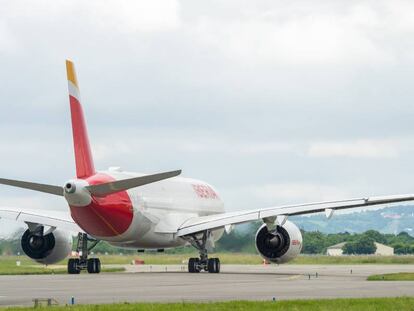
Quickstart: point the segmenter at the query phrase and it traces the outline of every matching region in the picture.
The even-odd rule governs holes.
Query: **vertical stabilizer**
[[[86,123],[84,117],[81,104],[79,87],[73,62],[67,60],[66,64],[68,83],[70,106],[73,137],[76,168],[76,173],[78,178],[85,178],[94,174],[95,170],[86,127]]]

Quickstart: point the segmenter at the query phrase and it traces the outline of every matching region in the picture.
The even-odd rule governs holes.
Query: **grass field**
[[[317,256],[300,256],[287,264],[352,264],[414,264],[414,256],[334,256],[336,257],[319,255]],[[197,257],[198,253],[182,254],[144,253],[140,253],[135,255],[113,255],[99,256],[103,264],[128,264],[135,259],[140,259],[145,261],[145,264],[157,265],[158,264],[186,264],[189,257]],[[219,257],[222,264],[262,264],[263,260],[258,254],[234,253],[215,253],[213,254],[209,254],[209,257]]]
[[[49,266],[47,267],[43,265],[37,264],[25,256],[21,256],[19,259],[17,256],[0,256],[0,275],[14,275],[53,274],[63,274],[67,273],[67,269],[64,267]],[[103,267],[101,272],[120,272],[126,270],[122,267],[117,268],[109,267],[111,268]],[[15,265],[17,260],[21,261],[20,262],[20,266]],[[62,263],[66,265],[66,261]]]
[[[287,264],[338,264],[336,265],[353,264],[414,264],[414,256],[321,256],[300,256]],[[172,254],[142,253],[131,256],[109,255],[100,257],[103,264],[128,264],[133,260],[138,258],[144,260],[146,264],[150,264],[154,265],[159,264],[181,264],[186,263],[189,257],[197,256],[197,253],[189,254]],[[209,255],[211,257],[219,257],[222,264],[262,264],[263,260],[258,254],[232,253],[217,253]]]
[[[186,264],[189,257],[198,257],[198,253],[181,254],[145,253],[142,253],[131,256],[132,255],[125,256],[115,255],[101,256],[100,258],[103,264],[120,264],[118,263],[127,264],[133,260],[138,258],[144,260],[145,264],[155,265],[160,264]],[[261,264],[263,261],[259,255],[253,254],[225,253],[219,253],[215,254],[209,254],[209,257],[219,257],[222,264]]]
[[[367,278],[367,280],[372,281],[414,281],[414,273],[394,273],[390,274],[386,274],[372,275]]]
[[[300,311],[302,310],[311,311],[357,311],[361,310],[366,311],[397,311],[414,310],[414,298],[404,297],[399,298],[376,298],[354,299],[340,299],[308,300],[274,301],[264,302],[238,301],[230,302],[204,303],[172,303],[168,304],[156,303],[120,304],[96,305],[87,305],[71,306],[70,311],[107,311],[112,310],[129,311],[136,310],[145,311],[149,310],[154,311],[162,310],[175,311],[205,311],[216,310],[220,311],[235,310],[239,311],[250,310],[256,310],[260,311],[267,310]],[[16,311],[31,310],[34,308],[8,308],[3,310]],[[59,310],[66,309],[65,307],[50,307],[46,310]]]
[[[414,256],[342,256],[300,256],[287,264],[319,264],[324,265],[335,264],[339,265],[354,264],[414,264]],[[46,267],[36,263],[25,256],[0,256],[0,275],[11,274],[41,274],[66,273],[66,268],[61,267],[66,265],[67,261],[65,260],[59,263],[60,266],[54,266]],[[120,264],[129,264],[135,259],[139,259],[144,260],[145,264],[153,265],[162,264],[186,264],[189,257],[197,256],[197,253],[189,254],[176,254],[154,253],[140,253],[135,255],[103,255],[99,257],[103,265]],[[211,257],[219,257],[222,264],[262,264],[263,260],[259,255],[252,254],[224,253],[210,254]],[[113,268],[109,269],[104,267],[102,272],[114,272],[123,271],[123,268]],[[16,266],[17,259],[21,262],[21,266]]]
[[[369,256],[299,256],[289,263],[294,264],[331,264],[342,265],[351,264],[349,265],[358,264],[414,264],[414,256],[378,256],[373,255]]]

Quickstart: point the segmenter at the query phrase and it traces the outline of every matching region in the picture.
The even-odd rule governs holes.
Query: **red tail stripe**
[[[85,120],[83,114],[82,108],[78,100],[74,96],[69,96],[70,101],[70,105],[72,125],[73,136],[75,156],[77,178],[86,178],[95,174],[95,170],[91,151],[88,136]]]

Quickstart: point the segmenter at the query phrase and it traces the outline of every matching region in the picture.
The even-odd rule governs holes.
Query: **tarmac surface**
[[[73,295],[76,304],[127,302],[170,302],[193,301],[253,300],[292,299],[352,297],[379,297],[414,296],[414,281],[366,281],[367,276],[373,274],[403,272],[414,272],[414,265],[267,265],[263,266],[229,265],[222,265],[222,272],[218,274],[201,273],[189,274],[184,266],[134,266],[126,266],[127,273],[102,273],[97,275],[83,273],[79,275],[44,275],[0,276],[0,306],[19,305],[33,305],[33,298],[54,298],[62,305],[68,304]]]

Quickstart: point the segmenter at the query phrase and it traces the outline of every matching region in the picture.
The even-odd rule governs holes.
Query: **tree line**
[[[307,254],[325,254],[328,247],[339,243],[346,242],[343,248],[345,254],[374,254],[376,249],[374,242],[381,243],[393,247],[395,254],[414,254],[414,238],[404,231],[396,235],[392,234],[383,234],[374,230],[369,230],[361,234],[344,232],[345,233],[330,233],[328,234],[317,231],[310,232],[302,231],[303,241],[303,246],[302,253]],[[251,224],[242,226],[241,229],[232,231],[230,234],[226,234],[215,244],[215,251],[220,252],[256,253],[255,244],[255,234],[260,224],[258,223]],[[23,254],[20,243],[20,238],[14,239],[0,240],[0,254],[16,254],[19,252]],[[92,250],[96,253],[107,254],[133,254],[137,250],[127,250],[114,247],[105,242],[101,242]],[[165,251],[168,253],[185,253],[194,252],[193,247],[182,247]],[[20,232],[12,236],[20,237],[22,233]],[[74,247],[76,244],[76,238],[74,238]]]
[[[387,245],[393,247],[395,254],[414,254],[414,238],[404,231],[396,235],[392,234],[383,234],[374,230],[369,230],[363,233],[332,233],[328,234],[317,231],[307,232],[302,230],[303,242],[303,246],[302,253],[307,254],[326,254],[327,248],[339,243],[346,242],[343,248],[344,254],[373,254],[376,250],[375,242]],[[255,237],[255,228],[253,227],[243,232],[235,231],[230,234],[223,237],[218,243],[218,250],[226,250],[234,252],[255,252],[254,235]]]

